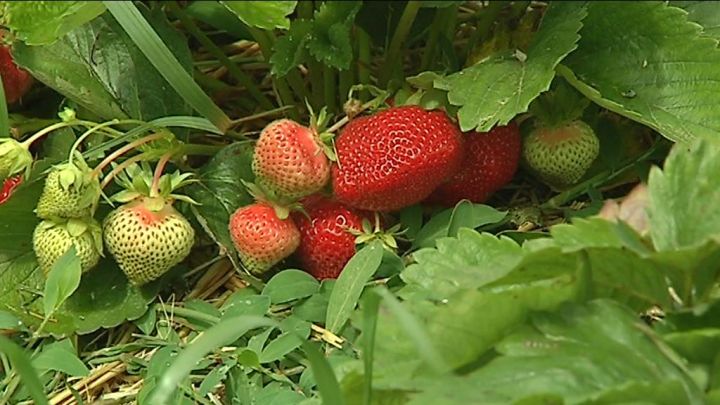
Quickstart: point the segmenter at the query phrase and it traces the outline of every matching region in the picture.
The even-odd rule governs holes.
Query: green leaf
[[[320,289],[320,283],[308,273],[301,270],[292,269],[288,269],[280,272],[271,278],[267,283],[262,292],[263,295],[269,296],[272,304],[284,303],[313,295]]]
[[[685,142],[698,137],[716,137],[720,129],[720,118],[713,109],[720,101],[720,53],[715,40],[701,36],[701,27],[688,21],[684,11],[661,2],[636,2],[625,4],[613,2],[590,2],[577,49],[563,62],[566,68],[557,70],[573,85],[588,98],[605,108],[651,127],[671,140]],[[623,27],[622,33],[616,31],[619,26]]]
[[[52,267],[48,275],[48,279],[45,285],[43,303],[44,315],[49,318],[68,298],[79,287],[82,270],[80,261],[75,246],[71,246],[58,260]]]
[[[720,328],[706,328],[704,329],[697,329],[680,332],[670,333],[663,336],[668,345],[685,358],[694,363],[711,363],[720,353]]]
[[[696,386],[678,358],[657,342],[659,338],[651,332],[634,313],[610,300],[597,300],[582,306],[568,306],[556,313],[540,313],[532,316],[532,326],[523,328],[505,338],[496,348],[501,355],[467,376],[441,380],[431,383],[409,403],[416,404],[426,403],[441,404],[468,403],[509,403],[533,396],[553,394],[562,397],[566,403],[580,403],[605,398],[601,403],[616,403],[609,398],[668,404],[679,403],[702,404],[702,391]]]
[[[193,1],[183,10],[190,16],[209,25],[233,35],[238,39],[252,40],[252,37],[245,26],[237,23],[238,17],[224,6],[217,2],[213,1]]]
[[[267,385],[257,392],[255,399],[257,404],[276,404],[289,405],[300,404],[307,398],[300,393],[293,390],[292,388],[275,384]]]
[[[75,349],[69,339],[66,339],[61,341],[52,343],[44,346],[41,352],[33,358],[32,362],[34,367],[38,370],[39,374],[42,374],[49,370],[62,372],[72,377],[89,376],[89,370],[77,356]]]
[[[321,283],[319,292],[314,294],[307,299],[297,305],[294,306],[292,310],[293,315],[310,322],[319,323],[325,322],[328,305],[332,290],[336,281],[331,279],[326,279]]]
[[[272,74],[280,77],[284,76],[292,69],[296,66],[304,62],[307,54],[306,46],[313,27],[313,22],[305,20],[295,20],[291,23],[290,28],[286,34],[278,38],[274,46],[274,51],[270,59],[272,66]]]
[[[651,251],[645,246],[637,233],[626,225],[622,223],[615,223],[599,218],[592,218],[588,219],[578,218],[574,218],[571,224],[559,224],[552,227],[550,231],[556,246],[560,247],[564,252],[571,252],[593,247],[594,248],[629,248],[640,254],[647,254]]]
[[[471,363],[487,351],[511,330],[524,322],[529,310],[552,310],[563,303],[576,298],[578,294],[578,285],[575,256],[561,255],[557,249],[548,249],[544,251],[530,253],[524,257],[528,264],[521,265],[506,276],[479,289],[462,289],[441,301],[425,299],[422,295],[408,299],[402,304],[426,329],[431,342],[449,366],[454,369]],[[427,367],[423,367],[417,349],[407,338],[404,330],[393,317],[384,310],[379,313],[373,368],[374,382],[378,388],[389,388],[404,387],[413,374],[427,374]]]
[[[324,2],[314,15],[312,35],[308,38],[307,47],[310,53],[320,62],[326,65],[340,69],[348,69],[353,58],[353,51],[351,41],[350,30],[356,15],[362,5],[362,1],[344,1],[340,2]]]
[[[418,354],[427,366],[431,368],[433,372],[440,374],[450,370],[445,360],[436,349],[424,328],[412,314],[385,288],[380,288],[376,291],[383,299],[383,303],[392,314],[404,331],[409,339],[415,346]]]
[[[11,29],[18,38],[29,45],[47,45],[52,43],[74,29],[94,19],[105,11],[104,5],[99,2],[77,1],[26,1],[20,2],[8,1],[2,3],[2,12],[1,17],[3,25]]]
[[[669,268],[664,273],[671,281],[671,285],[681,300],[687,305],[717,300],[712,295],[715,284],[720,272],[720,266],[716,265],[720,262],[720,245],[716,242],[710,242],[691,248],[685,248],[677,250],[657,252],[650,257],[652,261],[661,266]]]
[[[351,313],[354,309],[367,282],[372,276],[378,268],[381,262],[384,249],[379,241],[375,241],[361,249],[354,255],[346,265],[337,280],[333,288],[328,304],[325,324],[327,329],[334,333],[339,332],[349,318]]]
[[[318,345],[313,342],[307,341],[303,343],[303,350],[311,365],[312,372],[317,382],[321,398],[323,404],[331,404],[344,405],[345,403],[339,384],[332,368],[325,357],[320,353],[317,347]]]
[[[73,329],[80,334],[90,333],[100,328],[112,328],[126,321],[140,318],[147,310],[149,304],[155,297],[163,281],[161,280],[148,284],[140,288],[131,285],[124,274],[113,260],[106,258],[101,261],[97,267],[83,275],[79,287],[60,310],[59,315],[71,317],[73,321]]]
[[[14,331],[22,329],[23,327],[22,321],[16,316],[8,311],[0,310],[0,330],[7,330]]]
[[[717,5],[707,1],[674,1],[669,1],[670,5],[684,9],[688,14],[688,20],[692,21],[699,24],[703,27],[703,34],[720,41],[720,8],[713,6]]]
[[[310,324],[298,318],[292,316],[285,319],[281,324],[282,333],[266,345],[260,354],[259,359],[259,363],[267,363],[279,360],[294,350],[300,347],[305,340],[310,336],[311,330]]]
[[[185,190],[189,196],[201,205],[192,207],[196,217],[206,231],[229,255],[237,266],[239,266],[234,253],[234,246],[228,230],[229,217],[237,208],[252,203],[253,199],[241,181],[254,182],[254,176],[251,166],[253,150],[252,144],[246,143],[235,143],[226,147],[219,152],[199,171],[196,182]]]
[[[410,265],[401,275],[410,290],[421,289],[426,294],[435,299],[441,300],[461,289],[474,289],[487,284],[504,276],[517,266],[522,259],[523,252],[520,246],[509,238],[503,237],[498,238],[490,234],[482,233],[467,229],[461,229],[456,238],[442,238],[438,240],[436,249],[425,248],[413,253],[414,264]]]
[[[179,354],[159,379],[156,389],[152,392],[148,403],[165,404],[177,389],[179,383],[188,376],[197,363],[208,353],[224,345],[230,344],[252,329],[265,326],[275,326],[274,322],[266,318],[253,316],[240,316],[221,320],[218,324],[207,330],[183,350]]]
[[[290,28],[290,22],[287,16],[292,13],[295,9],[297,1],[221,1],[220,3],[236,15],[241,21],[250,26],[270,30],[277,28],[286,29]]]
[[[481,204],[472,204],[470,209],[468,209],[467,203],[461,203],[457,207],[445,210],[433,216],[417,233],[413,242],[413,247],[420,248],[434,247],[438,239],[451,235],[451,224],[454,228],[455,233],[460,227],[464,227],[473,229],[485,225],[499,222],[506,216],[506,212],[499,211],[489,206]],[[459,215],[455,214],[460,209]]]
[[[15,44],[13,55],[18,64],[32,73],[34,77],[83,107],[104,119],[125,118],[148,120],[169,115],[187,115],[189,110],[186,104],[169,89],[167,83],[117,23],[110,16],[104,16],[70,32],[52,45],[30,46],[20,43]],[[169,24],[161,14],[147,12],[148,17],[159,34],[188,71],[191,66],[191,56],[185,40]]]
[[[461,130],[466,131],[475,129],[480,132],[486,132],[496,125],[505,125],[518,114],[527,111],[529,105],[539,94],[548,89],[555,75],[555,68],[560,61],[576,48],[583,19],[586,14],[586,5],[581,2],[556,2],[551,4],[544,16],[540,27],[526,53],[527,59],[522,62],[510,52],[494,55],[473,66],[435,82],[435,87],[449,91],[447,100],[454,105],[461,106],[458,114]]]
[[[225,114],[199,86],[194,80],[190,74],[168,47],[163,40],[138,10],[132,2],[123,2],[103,1],[106,7],[136,45],[167,82],[181,97],[186,102],[215,125],[222,133],[230,127],[231,121]]]
[[[699,141],[690,146],[677,144],[666,160],[663,171],[656,167],[651,170],[648,183],[650,201],[648,212],[650,223],[650,233],[656,249],[660,251],[673,250],[701,245],[710,239],[720,241],[720,212],[708,208],[708,202],[720,200],[720,189],[717,185],[717,180],[720,176],[720,141]]]
[[[229,297],[221,309],[222,318],[227,318],[245,315],[262,316],[266,314],[269,309],[271,304],[270,297],[263,295],[258,295],[249,289],[245,288],[237,291]]]
[[[22,348],[9,339],[0,335],[0,352],[7,356],[14,369],[20,377],[20,381],[27,389],[35,404],[42,405],[46,405],[49,403],[44,392],[43,386],[39,379],[37,374],[32,366],[31,361],[27,354],[24,352]]]

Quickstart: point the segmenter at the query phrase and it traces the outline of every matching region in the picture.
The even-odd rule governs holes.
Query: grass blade
[[[362,355],[364,366],[364,405],[370,405],[372,402],[372,383],[373,365],[374,349],[376,334],[378,311],[379,311],[380,297],[374,290],[370,290],[364,297],[363,312],[363,324]]]
[[[345,401],[337,379],[332,368],[326,358],[322,355],[318,349],[318,344],[309,341],[303,342],[303,350],[307,358],[311,365],[315,379],[318,385],[318,387],[323,404],[344,405]]]
[[[403,307],[396,297],[391,294],[386,288],[377,288],[377,293],[382,297],[384,302],[390,311],[406,332],[408,336],[415,345],[417,349],[418,354],[426,363],[430,367],[437,373],[440,374],[447,372],[450,368],[437,350],[432,344],[428,335],[421,325],[413,315]]]
[[[335,334],[340,331],[354,309],[367,282],[379,267],[382,259],[384,249],[379,241],[374,241],[357,252],[347,264],[338,278],[330,296],[326,316],[326,328]]]
[[[33,367],[29,358],[18,345],[3,336],[0,336],[0,352],[6,354],[20,378],[27,389],[35,404],[42,405],[48,404],[47,398],[44,392],[43,387]]]
[[[154,404],[167,404],[172,395],[184,378],[188,376],[197,363],[211,351],[236,340],[252,329],[265,326],[276,326],[276,322],[264,317],[252,316],[239,316],[222,320],[201,335],[176,357],[174,361],[161,377],[155,390],[151,395],[147,403]]]
[[[138,47],[159,72],[186,102],[211,122],[223,133],[230,127],[230,120],[227,116],[197,84],[189,73],[185,71],[177,60],[132,2],[126,1],[103,1],[106,7]]]
[[[223,134],[214,124],[205,118],[189,116],[171,116],[167,117],[162,117],[149,122],[150,125],[161,127],[178,127],[195,129],[221,135]]]
[[[10,131],[8,111],[6,99],[4,91],[4,86],[0,85],[0,138],[5,137],[10,137]]]

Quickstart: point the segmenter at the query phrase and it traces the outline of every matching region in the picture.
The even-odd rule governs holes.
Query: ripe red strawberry
[[[487,133],[470,133],[465,135],[465,158],[460,169],[448,182],[441,185],[431,196],[428,200],[450,206],[463,199],[467,199],[476,203],[483,203],[495,192],[511,181],[517,169],[521,155],[521,138],[519,129],[515,123],[505,126],[496,127]]]
[[[333,190],[338,200],[352,207],[376,211],[393,211],[418,202],[424,199],[445,180],[457,171],[463,157],[461,132],[442,110],[427,111],[418,106],[402,106],[387,109],[373,115],[353,119],[343,130],[336,143],[338,162],[332,169]]]
[[[283,219],[279,218],[274,207],[268,203],[259,202],[239,208],[230,216],[229,229],[232,240],[245,267],[252,273],[258,275],[263,273],[279,262],[292,254],[298,247],[300,240],[300,234],[293,220],[289,217]]]
[[[23,179],[23,175],[15,175],[17,176],[7,178],[4,182],[1,190],[0,191],[0,204],[1,204],[8,200],[11,196],[15,189],[22,183]]]
[[[300,245],[296,252],[296,256],[300,263],[302,268],[319,280],[337,278],[347,263],[356,252],[356,237],[351,231],[361,232],[363,218],[372,219],[369,213],[358,211],[348,207],[341,203],[322,197],[311,197],[302,202],[304,207],[310,219],[301,213],[295,212],[293,216],[300,232]]]
[[[103,225],[105,243],[120,267],[133,285],[141,285],[156,279],[187,257],[194,243],[194,230],[185,217],[176,210],[163,197],[140,197],[112,211],[106,218]]]
[[[252,165],[258,184],[267,190],[271,191],[282,197],[293,200],[312,194],[322,189],[328,182],[330,175],[330,164],[318,136],[317,131],[299,124],[289,119],[281,119],[268,124],[263,130],[255,148]]]
[[[13,60],[8,46],[0,46],[0,76],[1,76],[7,103],[11,104],[16,102],[29,90],[32,85],[32,76],[26,71],[18,67]]]

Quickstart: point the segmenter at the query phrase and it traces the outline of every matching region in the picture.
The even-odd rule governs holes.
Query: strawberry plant
[[[63,1],[1,1],[0,109],[0,403],[277,404],[584,404],[617,403],[708,404],[720,402],[720,212],[714,206],[720,199],[720,10],[714,2],[413,1]]]

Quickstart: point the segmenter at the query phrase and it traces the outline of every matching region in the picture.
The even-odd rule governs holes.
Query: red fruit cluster
[[[26,71],[18,67],[13,60],[10,51],[9,47],[4,46],[0,46],[0,77],[1,75],[6,100],[8,104],[16,103],[32,86],[32,76]]]
[[[335,143],[338,162],[330,167],[334,198],[321,197],[316,194],[302,200],[305,212],[293,212],[287,219],[277,214],[288,210],[261,198],[257,203],[238,209],[230,219],[230,232],[241,258],[250,271],[261,274],[280,261],[294,253],[301,267],[318,279],[337,278],[356,250],[356,236],[361,233],[363,220],[372,218],[372,211],[394,211],[427,199],[450,205],[462,199],[482,202],[511,180],[517,168],[521,151],[519,130],[514,124],[485,133],[462,134],[456,124],[441,110],[428,111],[418,106],[392,107],[374,114],[353,119],[345,126]],[[255,152],[253,168],[262,188],[295,200],[305,195],[318,192],[327,182],[325,158],[312,130],[288,119],[270,123],[263,131]]]

